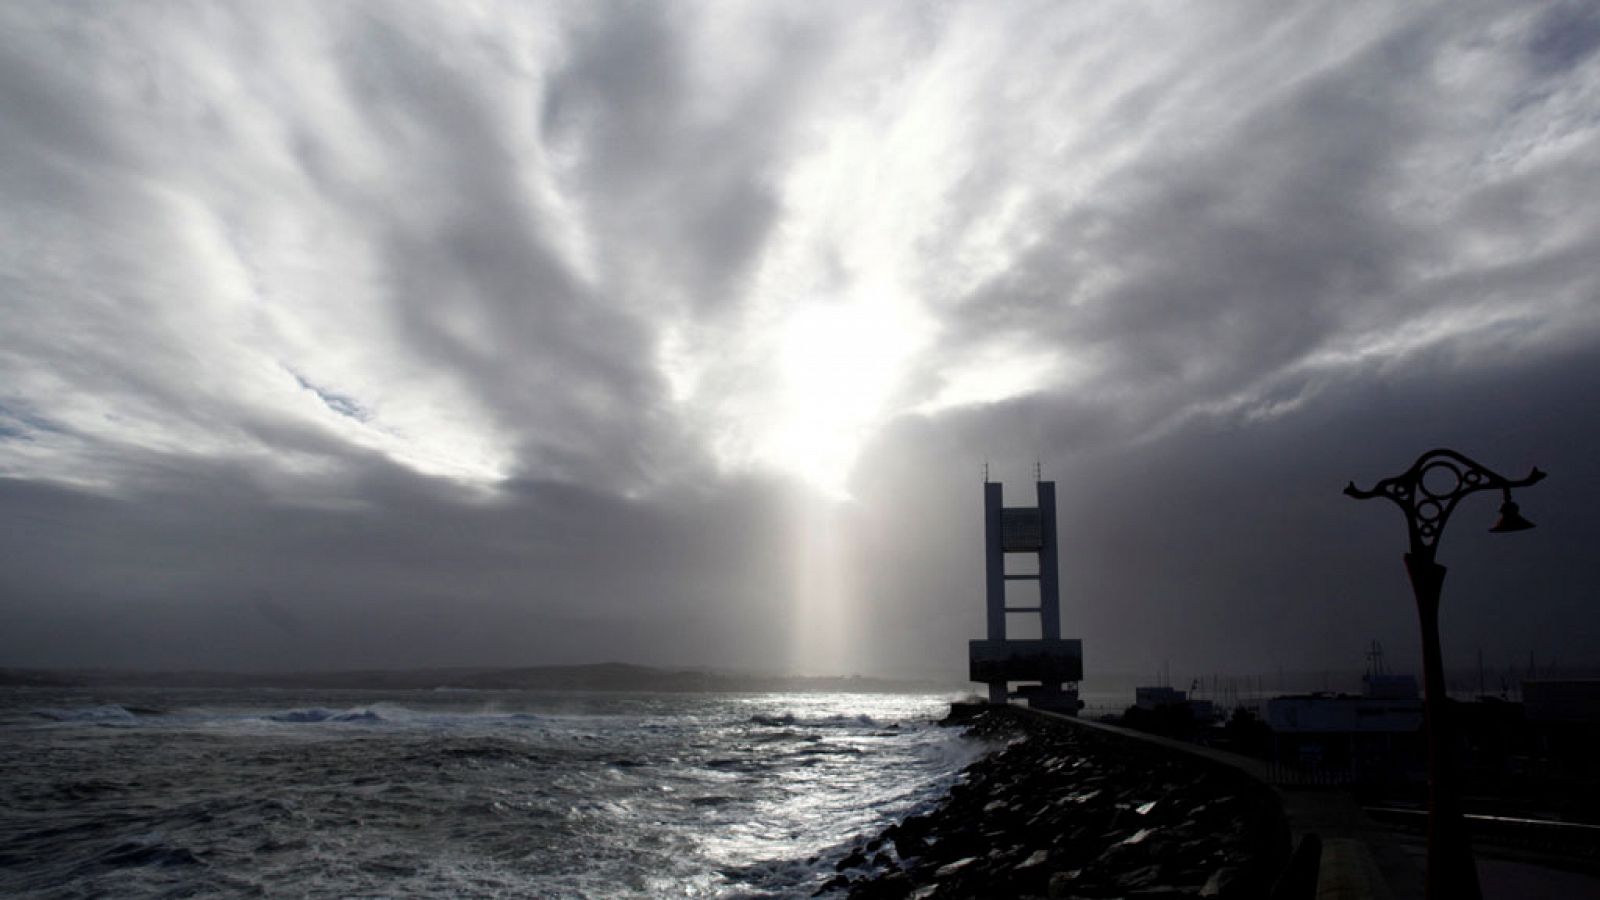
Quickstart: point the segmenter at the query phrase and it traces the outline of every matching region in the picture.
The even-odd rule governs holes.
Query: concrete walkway
[[[1273,785],[1268,763],[1253,758],[1099,722],[1030,709],[1035,714],[1161,746],[1236,769],[1273,788],[1280,797],[1296,845],[1307,834],[1319,835],[1322,845],[1316,897],[1320,900],[1421,900],[1425,897],[1426,838],[1414,831],[1378,822],[1366,814],[1349,794],[1337,788],[1298,788]],[[1475,856],[1484,900],[1600,900],[1600,877],[1541,865],[1535,860],[1510,858],[1490,848],[1478,848]]]
[[[1369,819],[1350,795],[1339,789],[1298,789],[1273,786],[1267,763],[1253,758],[1104,723],[1032,709],[1032,713],[1154,745],[1158,745],[1237,770],[1270,787],[1280,796],[1295,844],[1311,833],[1323,841],[1316,896],[1320,900],[1422,900],[1424,893],[1422,844],[1414,837]]]

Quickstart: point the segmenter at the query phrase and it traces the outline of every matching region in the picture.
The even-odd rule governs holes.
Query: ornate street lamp
[[[1404,474],[1379,481],[1371,490],[1360,490],[1351,482],[1343,492],[1357,500],[1382,496],[1399,505],[1407,520],[1410,550],[1404,558],[1416,600],[1422,632],[1430,807],[1425,895],[1431,900],[1481,897],[1477,874],[1460,807],[1447,714],[1447,699],[1438,628],[1438,613],[1445,567],[1435,562],[1435,551],[1448,518],[1463,497],[1482,490],[1502,491],[1500,517],[1489,530],[1498,533],[1526,530],[1535,526],[1521,515],[1510,489],[1532,485],[1546,476],[1535,467],[1523,480],[1507,479],[1452,450],[1440,448],[1424,453]]]

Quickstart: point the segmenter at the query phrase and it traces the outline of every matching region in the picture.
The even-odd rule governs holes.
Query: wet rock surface
[[[1117,735],[1039,717],[1015,708],[998,707],[964,718],[969,734],[996,742],[997,749],[970,767],[943,803],[929,814],[912,816],[851,847],[838,866],[838,873],[817,894],[863,900],[995,897],[1129,898],[1140,897],[1257,897],[1265,895],[1289,854],[1289,833],[1278,798],[1269,788],[1229,768]]]

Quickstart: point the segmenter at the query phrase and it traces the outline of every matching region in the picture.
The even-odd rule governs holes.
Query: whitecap
[[[112,704],[68,709],[58,708],[42,708],[31,711],[34,716],[60,722],[122,722],[133,721],[137,718],[134,713],[119,705]]]
[[[366,723],[387,721],[386,717],[373,708],[355,708],[347,710],[338,710],[320,707],[295,709],[269,714],[264,718],[277,722],[295,724],[320,723]]]

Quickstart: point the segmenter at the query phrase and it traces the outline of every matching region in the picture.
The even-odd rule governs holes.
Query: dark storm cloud
[[[514,485],[501,500],[479,503],[376,462],[344,486],[361,503],[317,508],[280,503],[227,467],[189,467],[187,482],[122,498],[10,479],[0,482],[10,527],[0,550],[0,609],[8,664],[83,663],[225,668],[346,667],[589,661],[601,657],[670,664],[694,662],[694,648],[719,647],[723,663],[753,666],[783,657],[782,635],[761,625],[781,617],[781,592],[750,593],[751,579],[783,571],[786,530],[779,495],[757,483],[726,486],[716,495],[638,503],[586,488],[547,482]]]
[[[1523,661],[1530,650],[1577,665],[1590,663],[1600,627],[1589,605],[1593,592],[1586,570],[1600,476],[1589,457],[1600,438],[1600,364],[1585,352],[1489,373],[1444,362],[1399,374],[1343,381],[1290,415],[1263,423],[1234,418],[1194,420],[1162,439],[1135,445],[1084,433],[1092,421],[1059,397],[1016,401],[933,422],[916,418],[897,424],[867,456],[853,483],[864,504],[882,518],[935,523],[875,559],[872,619],[898,656],[949,654],[983,629],[980,590],[972,565],[981,528],[980,469],[987,455],[1012,505],[1031,505],[1033,454],[1059,488],[1064,628],[1085,641],[1089,670],[1149,673],[1168,660],[1176,673],[1354,670],[1370,640],[1382,640],[1397,665],[1414,666],[1417,658],[1415,613],[1401,560],[1406,534],[1400,512],[1381,499],[1359,503],[1340,494],[1349,479],[1364,487],[1403,470],[1422,452],[1440,444],[1455,447],[1510,477],[1522,477],[1534,464],[1553,474],[1543,484],[1518,492],[1522,508],[1540,527],[1524,535],[1488,535],[1500,498],[1487,493],[1465,500],[1440,547],[1440,561],[1450,568],[1442,625],[1448,659],[1465,666],[1481,648],[1494,669]]]
[[[641,322],[619,309],[615,300],[584,287],[549,242],[550,226],[518,199],[521,164],[496,111],[488,107],[479,71],[460,71],[430,48],[428,35],[420,29],[409,33],[376,17],[364,18],[346,46],[343,74],[372,131],[401,135],[389,176],[416,193],[363,197],[362,213],[384,232],[389,308],[408,347],[443,375],[460,379],[477,398],[511,421],[541,423],[523,442],[521,454],[528,466],[578,480],[635,469],[658,421],[650,414],[659,403],[659,380],[650,367],[650,336]],[[430,214],[419,217],[406,208],[411,203],[425,204]]]
[[[568,59],[552,74],[539,112],[542,135],[559,152],[576,157],[577,197],[595,230],[612,238],[597,250],[607,269],[636,272],[642,283],[602,275],[611,289],[645,293],[660,313],[680,302],[699,312],[713,312],[736,300],[739,287],[781,209],[774,182],[789,151],[785,146],[795,108],[803,103],[819,59],[826,57],[822,23],[798,17],[752,22],[731,47],[695,46],[686,30],[694,24],[668,7],[605,2],[587,7],[567,27]],[[711,54],[720,50],[758,59],[737,70]]]
[[[1505,82],[1482,99],[1465,97],[1457,53],[1480,42],[1485,21],[1426,16],[1366,44],[1334,65],[1279,79],[1270,57],[1195,61],[1257,69],[1257,89],[1234,98],[1228,116],[1153,127],[1146,98],[1122,105],[1109,123],[1161,135],[1135,162],[1100,179],[1091,195],[1039,220],[1044,240],[968,294],[949,297],[943,351],[928,361],[931,376],[984,340],[1091,361],[1080,380],[1007,403],[903,421],[880,437],[851,478],[865,506],[893,506],[919,522],[959,509],[964,523],[919,531],[925,548],[900,547],[893,575],[872,580],[879,630],[930,656],[983,628],[973,569],[979,496],[975,483],[929,485],[993,460],[1023,505],[1034,458],[1059,485],[1067,524],[1062,549],[1067,628],[1086,639],[1091,670],[1152,672],[1165,660],[1189,670],[1355,668],[1361,647],[1377,637],[1414,665],[1415,622],[1398,556],[1405,542],[1397,510],[1357,506],[1337,492],[1347,478],[1369,483],[1402,470],[1423,450],[1448,443],[1518,477],[1534,464],[1571,473],[1562,491],[1551,480],[1523,501],[1547,503],[1538,538],[1520,542],[1484,540],[1495,503],[1468,505],[1441,559],[1455,562],[1445,640],[1457,661],[1482,648],[1497,668],[1533,649],[1582,665],[1599,628],[1583,602],[1590,592],[1582,567],[1597,479],[1586,453],[1600,437],[1594,405],[1597,276],[1583,261],[1596,247],[1594,89],[1562,66],[1520,59],[1521,38],[1506,38]],[[1573,152],[1546,154],[1518,132],[1530,107],[1567,108],[1573,94],[1588,98],[1560,125]],[[1541,34],[1564,14],[1551,11],[1531,30]]]
[[[1600,50],[1600,12],[1590,5],[1578,2],[1568,2],[1554,5],[1541,14],[1527,47],[1535,68],[1551,75],[1559,75],[1580,65]]]
[[[1449,649],[1582,657],[1599,637],[1579,563],[1591,538],[1600,319],[1600,88],[1592,73],[1600,26],[1588,6],[1236,7],[1201,11],[1008,3],[777,9],[627,3],[400,7],[312,4],[247,7],[11,6],[0,13],[0,315],[0,665],[86,664],[226,668],[349,667],[627,660],[955,675],[980,625],[977,480],[985,458],[1016,483],[1037,457],[1062,491],[1067,622],[1089,644],[1090,671],[1348,666],[1374,636],[1403,656],[1409,634],[1397,513],[1339,496],[1343,482],[1393,475],[1429,446],[1450,444],[1514,475],[1534,463],[1553,473],[1523,504],[1541,529],[1502,543],[1450,533]],[[850,465],[850,501],[806,499],[817,464]]]
[[[1278,84],[1269,58],[1258,61],[1259,92],[1241,99],[1227,123],[1178,121],[1200,133],[1183,137],[1168,128],[1141,159],[1101,181],[1092,196],[1040,224],[1048,236],[1034,250],[966,296],[952,299],[951,353],[984,335],[1015,338],[1095,360],[1090,390],[1112,391],[1143,423],[1200,399],[1228,396],[1337,342],[1425,321],[1434,312],[1467,314],[1488,303],[1541,315],[1548,291],[1593,290],[1593,280],[1574,268],[1595,229],[1591,201],[1538,202],[1533,195],[1570,186],[1587,199],[1594,191],[1572,181],[1591,169],[1592,153],[1534,172],[1486,171],[1482,181],[1444,186],[1450,171],[1428,172],[1434,158],[1491,153],[1493,134],[1454,135],[1448,122],[1458,87],[1440,82],[1439,61],[1463,35],[1438,20],[1417,24],[1360,48],[1338,65]],[[1451,274],[1462,238],[1521,242],[1570,228],[1583,237],[1486,265],[1467,264]],[[1109,117],[1109,126],[1146,130],[1142,103]],[[1417,196],[1435,190],[1449,193],[1424,207]],[[1548,283],[1521,284],[1530,275]]]

